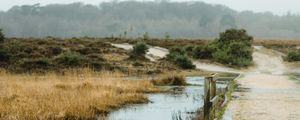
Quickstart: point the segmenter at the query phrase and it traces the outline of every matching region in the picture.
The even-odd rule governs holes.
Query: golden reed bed
[[[143,93],[156,92],[160,91],[149,81],[143,81],[121,80],[122,73],[102,72],[98,72],[88,69],[82,69],[80,70],[70,70],[63,75],[59,75],[54,73],[49,73],[44,75],[32,74],[13,74],[9,73],[4,70],[1,70],[0,75],[0,119],[6,120],[23,119],[37,120],[52,119],[94,119],[98,116],[104,116],[112,110],[127,104],[148,102],[147,98]]]

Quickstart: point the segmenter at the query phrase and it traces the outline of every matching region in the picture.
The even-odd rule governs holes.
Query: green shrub
[[[72,52],[67,52],[63,54],[58,58],[59,63],[70,66],[76,66],[81,65],[81,64],[84,59],[84,58],[80,53]]]
[[[253,51],[251,45],[252,45],[253,37],[248,35],[245,29],[229,29],[224,32],[220,33],[219,39],[218,39],[211,43],[205,46],[199,46],[195,47],[192,54],[194,58],[201,59],[211,59],[220,63],[225,64],[241,67],[247,66],[252,64],[252,55]]]
[[[168,59],[175,62],[178,66],[184,69],[194,69],[195,67],[192,62],[186,55],[186,54],[185,50],[179,47],[174,47],[169,50],[169,54],[167,55],[167,59]]]
[[[213,60],[214,60],[221,63],[225,64],[229,64],[230,62],[231,57],[229,56],[228,55],[228,50],[224,49],[218,49],[217,51],[212,54],[213,58]]]
[[[217,50],[217,45],[214,43],[210,43],[210,44],[203,46],[198,46],[194,47],[192,54],[193,58],[200,59],[210,59],[214,56],[211,55]]]
[[[247,66],[252,64],[252,51],[253,51],[251,46],[247,46],[244,42],[231,42],[228,46],[221,48],[217,49],[217,51],[213,53],[213,59],[218,62],[225,64],[241,67]]]
[[[291,50],[288,52],[287,59],[287,60],[291,62],[294,61],[300,61],[300,52],[296,50]]]
[[[176,46],[177,47],[173,47],[169,50],[169,54],[167,56],[168,59],[174,59],[178,56],[182,56],[186,55],[186,54],[185,50],[181,48]]]
[[[233,29],[228,29],[224,32],[221,32],[219,36],[219,40],[218,38],[217,43],[219,43],[220,47],[226,46],[231,43],[234,42],[242,42],[248,46],[251,46],[252,40],[253,42],[253,37],[247,34],[246,30],[242,29],[237,29],[231,28]]]
[[[186,69],[194,69],[195,68],[195,64],[194,66],[192,62],[187,56],[178,55],[180,56],[176,56],[175,59],[176,64],[180,66],[181,68]]]
[[[133,48],[133,49],[130,53],[130,57],[133,58],[144,58],[146,53],[147,53],[149,48],[147,46],[145,43],[138,43],[134,45]]]
[[[194,45],[188,45],[184,47],[185,52],[190,56],[193,56],[193,51],[195,47]]]
[[[10,55],[9,51],[5,50],[7,49],[1,48],[0,49],[0,62],[7,62],[9,60],[10,56]]]

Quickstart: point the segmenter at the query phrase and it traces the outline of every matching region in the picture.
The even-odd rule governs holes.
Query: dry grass
[[[142,93],[154,92],[158,92],[158,89],[149,81],[139,81],[121,80],[119,76],[123,76],[119,73],[103,72],[95,72],[89,69],[84,69],[79,71],[71,70],[64,75],[60,75],[49,73],[44,75],[30,74],[12,74],[2,70],[0,73],[0,119],[10,120],[19,119],[28,119],[32,120],[45,119],[94,119],[98,115],[104,116],[112,110],[127,104],[136,103],[143,103],[149,101]]]
[[[300,40],[298,39],[255,39],[253,44],[256,45],[271,46],[300,46]]]
[[[182,86],[187,85],[186,78],[185,80],[184,75],[176,73],[171,73],[167,75],[162,75],[158,78],[160,79],[150,81],[155,85],[162,86]]]

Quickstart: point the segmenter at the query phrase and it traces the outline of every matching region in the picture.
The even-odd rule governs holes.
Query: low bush
[[[192,54],[193,58],[200,59],[210,59],[214,56],[211,55],[216,51],[217,48],[215,44],[211,43],[212,44],[209,44],[205,46],[198,46],[194,47]]]
[[[77,66],[81,65],[81,64],[84,59],[84,55],[83,57],[80,53],[72,52],[67,52],[65,53],[60,56],[59,57],[58,59],[59,63],[69,66]]]
[[[287,59],[289,62],[297,61],[300,61],[300,51],[295,50],[291,50],[288,52]]]
[[[242,42],[231,42],[227,47],[219,48],[218,48],[216,52],[213,53],[213,59],[218,62],[225,64],[231,65],[239,67],[244,67],[252,64],[252,48],[248,46]]]
[[[168,59],[175,62],[178,66],[184,69],[194,69],[195,67],[192,62],[186,55],[186,54],[185,50],[179,47],[174,47],[169,50],[169,54],[167,56]]]
[[[184,47],[185,52],[189,55],[192,56],[193,55],[193,51],[195,47],[194,45],[188,45]]]
[[[46,48],[48,49],[47,50],[53,55],[58,55],[62,53],[63,51],[61,47],[57,46],[50,46]]]
[[[194,47],[192,56],[197,59],[210,59],[220,63],[234,66],[239,67],[243,67],[248,66],[252,64],[252,55],[253,51],[251,45],[253,38],[247,34],[246,30],[242,29],[229,29],[224,32],[220,33],[219,39],[218,39],[211,43],[205,46],[200,46]]]
[[[184,56],[186,54],[185,50],[181,48],[176,46],[177,47],[172,47],[169,51],[169,55],[168,53],[167,58],[173,60],[178,56]]]
[[[176,56],[175,59],[176,64],[180,66],[181,68],[186,69],[194,69],[195,68],[195,64],[194,66],[192,62],[187,56],[183,56],[179,55],[180,56]]]
[[[148,47],[145,43],[138,43],[134,45],[133,48],[133,49],[130,53],[130,58],[145,58],[145,54],[147,53],[149,48]]]
[[[38,59],[25,59],[21,61],[20,66],[21,67],[24,69],[28,70],[32,71],[30,70],[39,69],[48,69],[51,65],[51,63],[49,59],[47,58],[40,58]]]

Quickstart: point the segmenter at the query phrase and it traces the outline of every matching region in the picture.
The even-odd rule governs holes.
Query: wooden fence
[[[216,110],[221,109],[219,108],[224,107],[227,101],[227,98],[226,93],[228,89],[227,87],[223,88],[217,88],[216,84],[218,77],[217,73],[212,75],[205,78],[204,89],[204,104],[203,108],[204,114],[203,113],[204,120],[215,120],[216,118]]]

